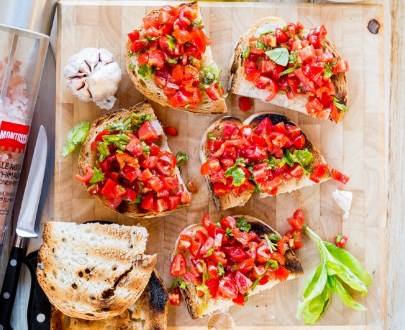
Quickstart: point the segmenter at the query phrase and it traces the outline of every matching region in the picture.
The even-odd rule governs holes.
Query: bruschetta
[[[348,62],[342,59],[333,43],[326,37],[327,31],[323,24],[307,31],[301,23],[286,23],[278,17],[266,17],[254,24],[240,39],[235,50],[234,58],[231,68],[230,93],[259,99],[265,102],[284,107],[307,114],[314,117],[331,120],[337,123],[341,121],[347,109],[347,98],[346,75],[348,68]]]
[[[273,287],[281,281],[292,280],[303,274],[303,270],[300,262],[292,250],[284,241],[290,241],[287,235],[285,239],[267,224],[260,220],[247,215],[226,216],[216,224],[212,223],[209,216],[205,215],[201,224],[191,225],[182,230],[176,243],[170,270],[172,276],[175,277],[173,292],[180,291],[187,305],[190,315],[194,318],[200,318],[219,310],[224,311],[236,303],[242,305],[252,296]],[[297,242],[296,249],[300,248],[301,244]]]
[[[213,123],[205,132],[200,146],[201,174],[205,175],[216,205],[221,210],[243,205],[249,200],[253,193],[258,192],[261,197],[272,196],[291,191],[330,179],[331,175],[327,164],[319,150],[313,145],[302,130],[295,124],[282,115],[273,113],[258,113],[249,117],[243,122],[235,117],[226,116]]]
[[[76,178],[86,184],[89,194],[93,195],[106,206],[115,211],[130,217],[151,217],[162,216],[189,205],[191,197],[181,177],[177,164],[176,156],[170,150],[162,127],[149,103],[145,101],[129,109],[105,115],[94,121],[87,137],[81,149],[78,162],[79,168],[79,173]]]
[[[174,7],[167,5],[151,12],[143,19],[143,24],[128,34],[128,40],[126,46],[126,65],[129,76],[138,90],[149,99],[165,106],[192,112],[215,114],[226,112],[226,105],[223,97],[224,91],[219,79],[221,71],[213,60],[210,45],[210,41],[205,32],[201,14],[197,3],[193,2]]]

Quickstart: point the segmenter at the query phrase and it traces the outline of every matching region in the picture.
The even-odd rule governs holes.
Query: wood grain
[[[348,325],[371,328],[381,328],[385,325],[386,281],[386,269],[380,265],[385,258],[386,244],[383,238],[386,233],[385,134],[383,64],[383,26],[378,35],[371,35],[366,28],[366,24],[372,17],[383,23],[383,12],[380,6],[321,5],[283,5],[263,3],[249,4],[235,4],[231,7],[221,3],[203,4],[202,14],[211,39],[214,58],[223,70],[222,83],[227,84],[229,60],[233,51],[233,46],[242,32],[258,18],[270,15],[278,15],[289,21],[298,19],[306,25],[326,24],[329,35],[350,63],[349,84],[349,104],[351,108],[342,125],[319,121],[301,114],[255,101],[254,111],[273,111],[283,113],[303,128],[314,144],[320,148],[331,165],[343,171],[352,178],[346,187],[331,181],[296,192],[262,200],[255,197],[243,207],[220,213],[215,209],[204,180],[199,174],[198,146],[203,131],[217,116],[200,116],[166,109],[156,106],[157,115],[163,124],[178,128],[180,136],[168,139],[173,151],[185,150],[190,154],[190,161],[181,168],[184,179],[194,181],[199,188],[190,208],[169,216],[152,220],[131,219],[118,215],[96,203],[85,191],[84,187],[73,179],[77,169],[77,154],[67,158],[55,157],[55,193],[54,216],[56,220],[81,222],[91,219],[105,219],[127,224],[140,223],[150,231],[149,251],[159,253],[158,270],[169,284],[168,270],[171,250],[181,228],[189,224],[199,222],[204,212],[208,212],[217,220],[222,214],[247,213],[262,219],[282,232],[288,227],[285,220],[298,206],[303,210],[311,227],[328,240],[339,230],[350,236],[348,247],[373,275],[374,283],[367,297],[358,299],[368,307],[370,312],[361,313],[344,308],[339,299],[335,299],[320,324],[321,328]],[[102,113],[96,106],[74,100],[67,90],[61,72],[69,57],[85,47],[105,47],[113,52],[125,73],[123,61],[125,34],[139,24],[144,14],[159,5],[142,2],[105,4],[101,6],[88,5],[84,2],[62,2],[58,10],[59,20],[57,57],[56,155],[60,154],[61,147],[68,130],[81,120],[93,120]],[[280,284],[275,289],[252,298],[245,308],[232,307],[230,313],[240,327],[254,326],[258,329],[270,325],[296,329],[301,323],[294,318],[295,310],[304,277],[294,282]],[[337,188],[351,190],[354,194],[352,214],[349,219],[343,221],[341,211],[332,200],[332,192]],[[169,326],[187,328],[206,325],[207,319],[192,321],[183,307],[169,310]],[[118,93],[119,102],[114,110],[129,106],[142,99],[125,75]],[[318,256],[312,244],[306,239],[306,247],[299,254],[306,272],[317,264]],[[229,111],[243,119],[250,115],[238,111],[236,96],[227,98]],[[375,65],[365,65],[365,58],[371,58]]]

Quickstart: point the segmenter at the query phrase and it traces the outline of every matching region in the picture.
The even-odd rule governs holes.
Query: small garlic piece
[[[64,69],[64,75],[66,80],[67,86],[76,97],[80,100],[86,102],[94,101],[100,108],[109,110],[113,107],[116,99],[114,95],[117,91],[121,78],[121,70],[118,64],[114,59],[112,54],[107,49],[86,48],[77,53],[72,55]]]
[[[353,193],[349,191],[339,190],[338,189],[333,192],[333,197],[338,206],[344,211],[343,219],[347,219],[349,217],[352,201]]]

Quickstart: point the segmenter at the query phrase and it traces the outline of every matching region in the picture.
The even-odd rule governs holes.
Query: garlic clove
[[[336,189],[333,193],[333,197],[338,206],[344,211],[343,218],[346,219],[349,217],[350,213],[351,205],[352,203],[353,193],[349,191],[347,191]]]

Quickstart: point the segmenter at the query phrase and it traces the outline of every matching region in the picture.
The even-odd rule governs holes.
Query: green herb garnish
[[[289,60],[289,53],[287,49],[283,47],[278,47],[280,48],[275,48],[265,52],[268,57],[274,62],[277,64],[284,66],[285,66],[288,64]]]
[[[178,164],[184,161],[188,161],[189,158],[187,153],[185,152],[180,151],[178,152],[177,152],[176,156],[177,164]]]
[[[100,170],[95,167],[93,169],[93,175],[88,183],[93,184],[100,182],[101,182],[105,179],[104,175]]]
[[[151,78],[153,76],[154,72],[154,68],[151,66],[147,64],[140,66],[138,70],[138,74],[145,78]]]
[[[217,268],[218,272],[218,276],[223,276],[225,273],[224,267],[222,263],[220,262],[218,262]]]
[[[212,141],[216,140],[216,138],[213,133],[208,133],[208,139],[210,140],[214,140]]]
[[[248,232],[251,230],[251,226],[250,224],[244,216],[241,217],[237,219],[236,227],[240,229],[241,231]]]
[[[346,111],[348,110],[347,106],[339,102],[339,101],[336,97],[335,99],[334,97],[333,102],[336,107],[337,108],[342,111]]]
[[[251,50],[250,46],[247,46],[244,51],[242,55],[243,58],[248,58],[250,54],[250,48]]]
[[[365,307],[354,300],[351,295],[344,286],[350,287],[352,291],[357,291],[364,295],[367,293],[367,286],[372,285],[372,278],[363,268],[357,259],[347,251],[339,248],[329,242],[325,242],[314,232],[308,226],[304,226],[305,231],[315,243],[320,255],[320,263],[316,269],[308,276],[303,295],[304,300],[299,305],[297,311],[297,318],[302,318],[305,324],[314,324],[321,318],[329,306],[333,293],[337,293],[345,304],[349,307],[361,311],[366,311]]]
[[[238,165],[240,165],[244,163],[244,159],[242,158],[237,158],[235,163],[233,166],[229,167],[225,173],[225,177],[229,177],[232,176],[233,178],[232,185],[236,187],[240,186],[245,180],[245,173],[242,168],[238,167]]]
[[[87,136],[90,129],[90,123],[86,121],[82,121],[82,122],[76,125],[69,131],[66,139],[63,146],[62,151],[62,156],[66,157],[66,156],[70,154],[79,146],[84,142]]]

